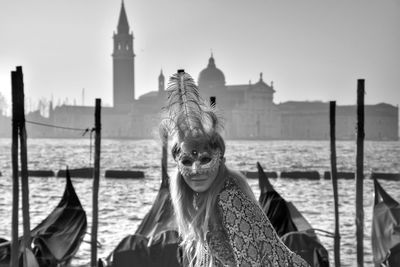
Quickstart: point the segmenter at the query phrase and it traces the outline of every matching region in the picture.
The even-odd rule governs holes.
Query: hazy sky
[[[312,0],[167,0],[124,0],[129,23],[134,35],[136,97],[157,89],[158,76],[162,68],[166,79],[179,68],[183,68],[197,80],[199,72],[206,67],[212,50],[218,68],[223,71],[228,85],[257,82],[261,71],[266,82],[274,81],[276,103],[292,100],[336,100],[338,104],[355,104],[357,79],[366,78],[366,104],[383,102],[398,105],[400,101],[400,89],[398,83],[400,76],[400,0],[342,0],[334,1]],[[94,98],[101,98],[104,104],[112,104],[112,69],[113,33],[116,29],[121,5],[121,0],[0,0],[0,91],[9,101],[11,93],[10,71],[18,65],[23,67],[26,98],[33,103],[42,98],[65,101],[68,96],[69,104],[82,104],[82,88],[85,88],[85,105],[94,105]]]

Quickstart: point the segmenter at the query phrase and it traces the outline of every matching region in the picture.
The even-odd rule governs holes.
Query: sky
[[[178,69],[184,69],[197,81],[200,71],[205,68],[212,52],[217,67],[224,72],[227,85],[256,83],[262,72],[265,83],[273,82],[275,91],[274,103],[290,101],[337,101],[338,106],[356,104],[357,79],[365,79],[365,104],[387,103],[398,106],[400,98],[400,0],[340,0],[334,1],[312,0],[156,0],[124,0],[128,21],[134,36],[135,68],[135,97],[158,89],[158,76],[162,70],[167,79]],[[25,101],[34,109],[39,99],[53,100],[55,104],[64,102],[88,105],[94,105],[96,98],[101,98],[104,106],[112,105],[112,70],[113,34],[116,30],[122,0],[0,0],[0,91],[11,104],[11,71],[22,65],[25,85]]]

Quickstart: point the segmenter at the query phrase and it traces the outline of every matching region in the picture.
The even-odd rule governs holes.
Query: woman
[[[171,77],[168,89],[169,96],[167,106],[168,116],[163,124],[174,137],[172,152],[173,157],[177,164],[177,172],[170,182],[171,199],[173,204],[182,241],[182,246],[187,265],[193,266],[309,266],[303,259],[289,250],[278,237],[270,222],[258,203],[251,189],[242,175],[229,169],[225,165],[225,143],[219,132],[221,128],[220,119],[213,108],[208,106],[202,101],[191,77],[183,71],[179,71]]]

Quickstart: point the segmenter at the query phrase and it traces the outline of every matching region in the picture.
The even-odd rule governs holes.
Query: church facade
[[[320,102],[292,101],[276,104],[273,98],[275,91],[272,81],[268,85],[263,79],[263,74],[261,73],[258,81],[253,84],[226,85],[225,80],[225,75],[216,65],[213,55],[210,56],[207,67],[200,72],[197,82],[202,99],[216,98],[216,105],[225,118],[224,136],[229,139],[286,140],[328,140],[330,136],[329,115],[329,103]],[[365,132],[367,140],[399,140],[398,119],[398,107],[383,103],[365,106]],[[356,136],[356,105],[336,106],[336,138],[340,140],[354,140]],[[165,100],[164,85],[164,77],[161,72],[159,79],[159,90],[142,95],[137,102],[147,105],[156,104],[160,108]]]
[[[201,96],[205,99],[215,97],[217,107],[225,119],[224,128],[224,135],[226,139],[289,140],[329,140],[329,103],[292,101],[278,104],[274,102],[274,96],[275,90],[273,82],[266,83],[261,72],[257,82],[234,85],[226,85],[224,72],[217,68],[215,57],[211,55],[205,68],[199,73],[197,82]],[[124,5],[122,2],[117,28],[113,35],[114,48],[112,53],[113,65],[113,107],[102,107],[102,138],[123,138],[144,139],[153,138],[158,135],[158,126],[161,120],[161,108],[164,104],[166,99],[165,78],[161,70],[158,80],[158,88],[135,99],[135,58],[133,42],[133,34],[130,29]],[[367,140],[399,140],[399,128],[398,107],[387,104],[365,105],[365,132]],[[28,120],[74,128],[83,128],[91,127],[94,123],[94,107],[83,106],[61,105],[50,109],[48,118],[42,117],[38,111],[27,115]],[[336,137],[340,140],[354,140],[356,132],[356,106],[337,106],[336,115]],[[62,129],[45,128],[34,125],[26,125],[30,137],[81,137],[76,132],[66,131]]]

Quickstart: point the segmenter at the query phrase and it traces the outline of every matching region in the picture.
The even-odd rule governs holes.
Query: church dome
[[[225,77],[222,71],[216,67],[215,62],[213,55],[211,55],[207,68],[204,69],[200,72],[198,80],[198,85],[201,91],[201,88],[215,88],[224,87],[225,85]]]

